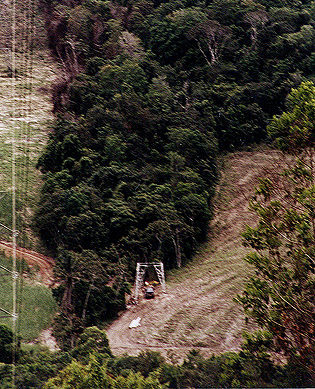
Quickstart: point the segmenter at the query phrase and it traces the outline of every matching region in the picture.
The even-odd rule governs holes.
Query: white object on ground
[[[140,326],[141,317],[137,317],[137,319],[132,320],[129,326],[129,328],[134,328]]]

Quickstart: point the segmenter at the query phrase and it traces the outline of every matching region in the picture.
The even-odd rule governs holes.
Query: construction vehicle
[[[151,286],[148,286],[145,290],[145,297],[146,299],[150,299],[155,297],[154,290],[155,289]]]

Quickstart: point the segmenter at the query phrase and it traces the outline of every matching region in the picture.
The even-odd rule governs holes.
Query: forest
[[[52,355],[44,351],[34,354],[19,350],[17,355],[19,388],[107,388],[218,387],[279,387],[311,386],[315,376],[313,318],[314,266],[310,258],[314,253],[314,211],[313,165],[315,88],[315,1],[221,0],[39,0],[39,14],[45,21],[48,48],[64,72],[52,86],[55,120],[46,146],[36,165],[43,177],[41,195],[33,220],[33,228],[47,253],[57,259],[54,273],[59,286],[52,291],[59,305],[59,313],[54,322],[54,334],[62,351]],[[157,353],[147,351],[136,357],[113,358],[102,327],[126,307],[125,294],[130,292],[137,262],[163,261],[166,269],[180,268],[188,263],[201,243],[211,234],[209,223],[213,215],[212,200],[220,171],[217,162],[218,156],[234,150],[247,149],[262,142],[271,145],[276,140],[275,146],[299,159],[282,175],[289,179],[283,199],[290,197],[292,203],[275,203],[270,200],[279,187],[267,180],[261,182],[251,206],[262,220],[257,228],[244,231],[245,244],[260,252],[246,259],[257,268],[258,276],[252,279],[239,299],[248,314],[266,331],[247,337],[241,352],[224,354],[207,359],[192,350],[181,365],[170,365]],[[283,351],[288,358],[286,366],[275,365],[269,350]],[[10,387],[6,362],[3,358],[0,373],[3,377],[0,388]],[[285,246],[283,235],[298,243]],[[290,255],[297,261],[292,265],[284,265]],[[10,349],[10,343],[4,334],[4,349]],[[298,209],[296,213],[285,210],[290,204]],[[279,289],[284,297],[276,299]]]
[[[136,262],[163,261],[166,268],[179,267],[190,259],[198,244],[206,238],[212,212],[211,201],[217,178],[216,156],[220,153],[268,140],[266,126],[273,115],[283,112],[287,93],[306,79],[312,79],[313,72],[315,3],[308,2],[292,4],[260,2],[228,0],[208,2],[166,2],[42,1],[50,49],[64,67],[64,75],[53,89],[54,109],[58,118],[46,148],[38,162],[38,167],[44,175],[42,194],[34,219],[34,227],[48,251],[57,258],[56,276],[63,282],[55,293],[66,321],[76,322],[76,327],[99,324],[124,307],[124,298],[134,274]],[[100,296],[107,301],[100,312],[97,307]],[[110,288],[105,280],[114,280]]]

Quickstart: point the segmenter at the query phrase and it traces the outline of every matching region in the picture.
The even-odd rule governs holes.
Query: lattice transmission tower
[[[165,277],[164,270],[164,266],[162,262],[153,262],[151,263],[137,263],[136,273],[135,288],[134,301],[137,305],[138,301],[140,292],[144,284],[144,281],[147,269],[152,266],[155,269],[157,276],[162,288],[162,293],[166,293]]]

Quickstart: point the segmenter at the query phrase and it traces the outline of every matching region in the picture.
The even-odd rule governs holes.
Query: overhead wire
[[[12,302],[12,330],[13,334],[12,361],[12,387],[15,388],[16,384],[16,357],[18,349],[18,340],[20,332],[20,320],[23,292],[23,277],[19,277],[22,273],[22,261],[17,261],[17,243],[18,229],[23,233],[19,234],[24,241],[20,246],[25,247],[25,232],[28,205],[29,177],[29,153],[30,131],[30,121],[32,109],[31,101],[32,83],[32,53],[30,52],[32,43],[33,17],[33,0],[28,0],[23,5],[24,8],[19,10],[22,14],[22,21],[19,32],[19,40],[22,45],[19,49],[19,74],[17,74],[17,57],[16,4],[16,0],[12,0],[12,40],[11,55],[12,75],[11,84],[12,114],[12,187]],[[17,91],[17,76],[19,76],[19,94]],[[17,186],[17,178],[20,179]]]
[[[27,116],[26,112],[27,86],[28,71],[27,60],[27,47],[28,21],[27,8],[24,8],[23,10],[23,22],[21,26],[22,30],[21,36],[22,42],[22,49],[20,61],[20,77],[22,80],[22,84],[19,89],[19,103],[20,111],[19,116],[20,120],[19,125],[20,132],[19,146],[20,150],[19,151],[20,158],[18,166],[19,168],[19,186],[18,190],[19,200],[19,207],[18,228],[21,233],[21,238],[24,243],[19,242],[20,249],[25,246],[24,237],[24,217],[27,207],[23,209],[26,196],[27,196],[24,186],[25,180],[25,166],[24,159],[27,154],[27,143],[25,136],[26,128],[27,124],[26,120]],[[20,336],[21,324],[21,311],[23,295],[23,281],[22,272],[23,272],[21,260],[17,262],[19,278],[17,284],[17,318],[18,316],[16,331],[17,336]],[[27,7],[28,2],[24,3],[24,7]]]
[[[26,246],[24,230],[26,226],[27,211],[29,200],[29,174],[30,152],[29,148],[30,138],[30,122],[32,111],[33,47],[34,21],[34,0],[28,0],[24,2],[19,2],[19,35],[17,41],[17,0],[12,0],[6,4],[11,14],[11,44],[2,50],[10,52],[8,67],[11,73],[10,104],[10,111],[11,151],[11,199],[12,214],[11,227],[0,222],[0,228],[8,231],[12,240],[12,265],[10,270],[0,264],[0,269],[12,278],[12,306],[7,308],[0,307],[0,318],[12,318],[12,387],[16,388],[16,358],[18,347],[18,339],[20,331],[20,322],[19,318],[21,311],[22,299],[23,277],[18,277],[22,272],[22,261],[17,261],[17,246],[18,230],[22,231],[23,247]],[[1,199],[6,195],[7,191],[0,191]],[[17,58],[18,54],[20,69],[18,74],[17,67]],[[17,47],[18,42],[23,44]],[[19,209],[19,217],[16,216]],[[17,81],[19,75],[19,86]],[[17,177],[20,178],[17,184]]]
[[[12,0],[12,31],[11,54],[11,64],[12,68],[11,79],[11,91],[12,107],[11,105],[12,115],[11,125],[12,132],[11,136],[12,144],[12,326],[13,336],[12,343],[13,341],[12,354],[12,385],[15,389],[15,369],[17,344],[16,325],[16,290],[17,286],[16,269],[16,100],[16,53],[15,55],[16,47],[16,0]]]
[[[23,302],[23,287],[24,257],[23,248],[27,246],[29,242],[27,240],[28,212],[30,199],[29,175],[30,169],[30,147],[31,137],[32,115],[33,70],[33,53],[34,31],[34,0],[27,0],[23,5],[23,22],[21,28],[23,28],[21,39],[22,39],[23,45],[20,61],[21,71],[21,81],[19,101],[20,111],[19,115],[20,121],[19,131],[20,137],[19,146],[20,144],[19,177],[19,219],[18,217],[19,230],[21,231],[19,245],[22,252],[21,260],[17,262],[19,278],[17,284],[17,316],[21,317]],[[21,324],[21,320],[18,320],[16,330],[17,337],[20,335]]]

